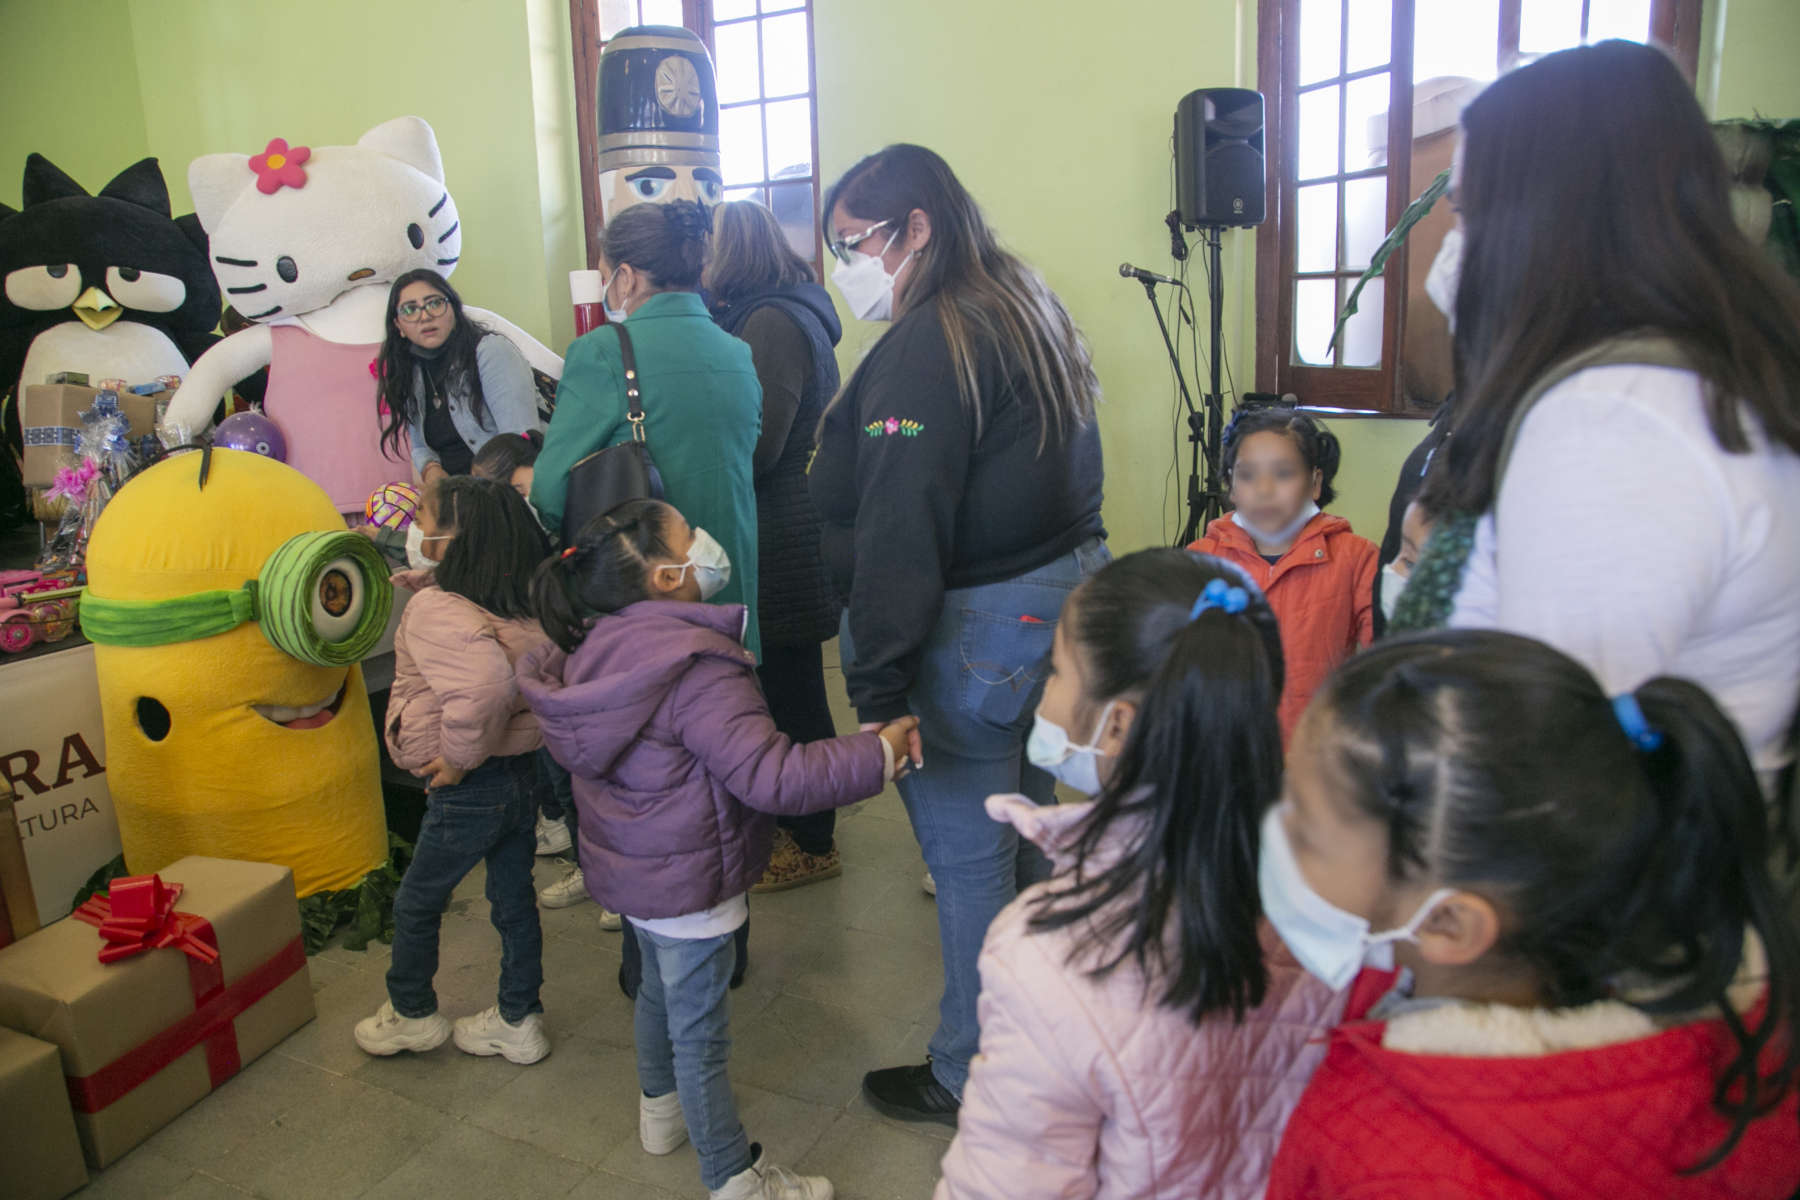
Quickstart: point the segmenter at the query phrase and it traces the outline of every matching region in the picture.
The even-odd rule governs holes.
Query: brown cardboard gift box
[[[84,1186],[88,1179],[56,1048],[53,1044],[0,1028],[0,1136],[0,1163],[4,1172],[5,1194],[13,1200],[56,1200]]]
[[[0,1025],[57,1044],[88,1163],[97,1169],[106,1167],[315,1015],[295,891],[289,868],[191,855],[159,873],[164,885],[181,884],[175,918],[196,943],[216,942],[216,968],[178,946],[153,949],[109,963],[99,962],[98,951],[106,944],[95,927],[72,915],[0,951]]]
[[[16,795],[9,781],[0,776],[0,948],[40,929],[40,920],[16,814]]]
[[[96,388],[65,384],[35,384],[24,386],[21,409],[24,447],[23,481],[27,487],[47,487],[54,483],[56,470],[73,465],[75,436],[81,427],[80,414],[91,406],[99,392]],[[134,439],[154,432],[156,401],[170,393],[147,396],[118,392],[118,407],[130,423],[130,436]]]

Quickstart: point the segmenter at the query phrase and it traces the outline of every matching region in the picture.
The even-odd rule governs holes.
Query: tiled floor
[[[704,1196],[692,1148],[654,1159],[638,1147],[630,1004],[616,986],[621,934],[601,932],[593,904],[543,912],[546,1022],[555,1049],[531,1068],[461,1054],[449,1043],[426,1055],[371,1059],[353,1045],[351,1027],[383,1001],[387,947],[358,953],[332,948],[310,960],[318,1012],[315,1020],[93,1181],[81,1196],[182,1200],[249,1195],[310,1200],[371,1196],[444,1200],[548,1197],[600,1200]],[[747,1130],[777,1162],[831,1178],[843,1200],[922,1200],[929,1195],[951,1131],[940,1126],[908,1126],[877,1116],[859,1098],[860,1075],[869,1068],[923,1060],[941,981],[934,904],[920,889],[923,866],[897,796],[892,791],[841,814],[837,830],[846,870],[839,879],[752,900],[751,970],[743,987],[732,995],[732,1076]],[[478,873],[463,882],[445,920],[437,988],[443,1010],[454,1017],[493,1004],[499,952]],[[556,878],[559,867],[539,859],[539,885]],[[842,697],[841,680],[829,672],[834,702]]]

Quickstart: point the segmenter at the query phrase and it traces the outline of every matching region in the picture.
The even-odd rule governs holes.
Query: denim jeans
[[[944,981],[937,1028],[928,1046],[936,1079],[960,1098],[979,1042],[977,960],[989,924],[1023,887],[1048,876],[1048,862],[1010,826],[988,818],[984,799],[996,793],[1023,793],[1039,804],[1054,803],[1054,779],[1025,761],[1024,748],[1048,667],[1056,625],[1068,593],[1111,559],[1104,541],[1096,537],[1052,563],[1011,580],[945,592],[941,615],[925,645],[908,702],[919,721],[925,765],[897,783],[923,857],[935,881]],[[846,618],[839,648],[845,662],[855,661]]]
[[[492,920],[503,945],[497,1003],[502,1017],[515,1023],[531,1012],[541,1012],[542,938],[532,879],[534,852],[534,758],[528,755],[491,757],[457,784],[430,790],[414,854],[394,900],[395,932],[390,969],[386,978],[390,1001],[401,1016],[418,1018],[437,1012],[437,999],[432,982],[437,968],[441,919],[454,889],[477,863],[487,861],[486,890]]]
[[[570,849],[559,856],[572,863],[576,858],[576,842],[578,835],[578,820],[572,792],[572,779],[570,773],[555,760],[548,748],[544,747],[535,752],[535,771],[534,790],[537,808],[546,819],[563,822],[569,831],[571,842]]]
[[[703,1185],[714,1190],[752,1165],[751,1146],[737,1111],[726,1069],[730,1048],[728,984],[735,957],[733,934],[697,939],[667,938],[630,925],[642,953],[643,975],[635,1004],[634,1030],[640,1088],[646,1096],[657,1097],[678,1092],[690,1139],[699,1157]]]

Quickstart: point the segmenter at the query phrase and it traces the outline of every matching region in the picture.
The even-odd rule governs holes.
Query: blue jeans
[[[535,846],[534,757],[527,755],[491,757],[457,784],[430,790],[414,854],[394,900],[395,931],[391,966],[386,978],[390,1001],[401,1016],[417,1018],[437,1012],[437,999],[432,983],[437,968],[441,919],[454,889],[477,863],[487,861],[486,891],[491,920],[503,943],[497,1005],[503,1018],[515,1023],[531,1012],[541,1012],[542,938],[532,879]]]
[[[960,1098],[979,1042],[977,960],[988,926],[1021,888],[1048,876],[1048,862],[1010,826],[988,818],[984,799],[996,793],[1022,793],[1040,804],[1054,803],[1054,779],[1026,762],[1023,751],[1044,681],[1061,608],[1073,588],[1112,558],[1103,540],[1096,538],[1048,565],[1004,582],[946,591],[939,620],[925,645],[908,701],[920,724],[925,766],[897,783],[927,867],[935,880],[944,980],[939,1024],[928,1046],[936,1080]],[[855,661],[846,618],[840,644],[842,660]]]
[[[678,1092],[690,1139],[699,1157],[703,1185],[714,1190],[752,1165],[750,1143],[737,1112],[726,1069],[730,1049],[728,985],[735,959],[734,933],[699,939],[666,938],[629,924],[642,953],[643,973],[635,1004],[634,1029],[640,1087],[646,1096],[657,1097]]]

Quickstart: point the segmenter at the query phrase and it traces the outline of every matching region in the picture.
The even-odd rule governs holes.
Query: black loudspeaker
[[[1174,118],[1178,213],[1184,226],[1256,226],[1265,220],[1264,100],[1258,91],[1238,88],[1214,88],[1194,90],[1179,101]]]

